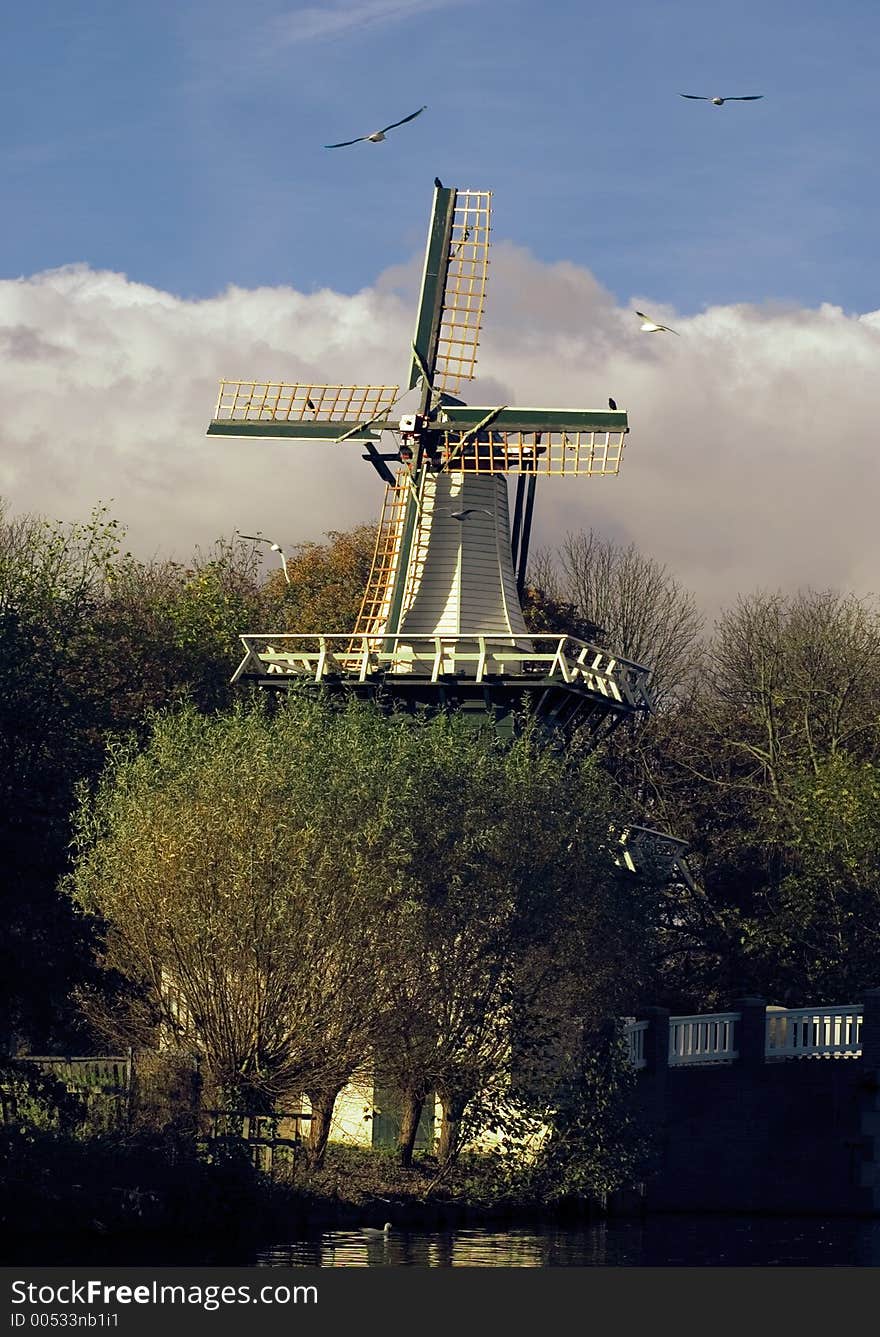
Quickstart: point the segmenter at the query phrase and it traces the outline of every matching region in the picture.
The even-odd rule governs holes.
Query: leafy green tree
[[[101,743],[94,733],[91,705],[98,665],[85,662],[79,652],[109,571],[118,556],[121,528],[98,507],[88,523],[68,526],[30,516],[12,518],[0,509],[0,868],[0,909],[4,922],[0,960],[0,1043],[13,1050],[30,1040],[43,1048],[57,1033],[70,983],[87,967],[88,947],[54,885],[65,864],[74,781],[100,764]]]
[[[820,821],[820,792],[826,805],[844,804],[844,794],[861,795],[877,759],[880,697],[880,621],[871,602],[833,592],[804,590],[794,596],[760,593],[744,598],[720,619],[706,655],[704,675],[688,694],[661,715],[652,732],[652,747],[640,755],[646,784],[671,830],[689,841],[698,892],[680,905],[673,952],[666,960],[667,1000],[680,1011],[726,1003],[734,992],[754,991],[793,1005],[810,1001],[813,991],[845,986],[847,960],[854,988],[871,979],[856,939],[856,923],[871,923],[875,912],[867,877],[847,875],[834,893],[835,880],[842,871],[839,838],[848,827],[844,818]],[[851,783],[836,785],[827,780],[837,766],[852,776]],[[846,915],[834,908],[833,896],[844,895]],[[873,839],[871,821],[863,822],[863,839]]]
[[[239,652],[238,632],[263,621],[265,601],[252,552],[220,542],[210,554],[196,554],[190,568],[172,563],[140,563],[122,550],[124,528],[99,505],[87,523],[66,524],[33,516],[13,518],[0,511],[0,865],[4,870],[0,894],[5,926],[0,953],[0,1011],[6,1031],[0,1045],[44,1048],[84,1043],[65,1000],[73,983],[89,975],[91,954],[82,924],[71,918],[69,902],[57,895],[56,883],[68,866],[71,811],[76,780],[100,773],[108,736],[114,731],[143,730],[149,711],[188,698],[207,710],[230,700],[229,681]]]
[[[510,1079],[512,1060],[520,1064],[527,1049],[551,1088],[564,1064],[562,1037],[584,1020],[633,1001],[644,986],[653,905],[638,883],[618,871],[612,858],[608,791],[593,762],[548,748],[544,739],[528,729],[507,747],[454,717],[433,721],[408,762],[409,784],[419,799],[409,804],[406,828],[408,855],[399,904],[389,923],[389,948],[395,959],[390,986],[390,1011],[382,1026],[377,1050],[380,1067],[402,1093],[399,1153],[404,1165],[410,1162],[422,1104],[430,1091],[437,1091],[443,1114],[439,1146],[440,1160],[453,1159]]]
[[[136,1008],[122,1007],[115,1019],[120,1034],[143,1045],[175,1042],[201,1049],[214,1084],[228,1106],[260,1111],[304,1091],[316,1097],[316,1141],[327,1134],[320,1122],[327,1092],[335,1095],[368,1051],[379,989],[377,948],[396,838],[376,775],[387,733],[377,712],[325,710],[319,703],[295,698],[276,712],[264,701],[211,718],[189,709],[157,720],[147,748],[117,747],[94,796],[82,791],[77,816],[77,860],[70,884],[76,903],[102,924],[103,965],[130,981],[141,1001]],[[100,1019],[106,1031],[115,1020],[105,1014]]]
[[[361,1063],[374,1057],[380,1074],[395,1081],[405,1098],[400,1157],[408,1163],[419,1109],[429,1090],[439,1090],[446,1115],[443,1155],[454,1155],[465,1110],[509,1068],[513,1040],[560,1030],[552,993],[565,985],[566,1024],[634,1000],[640,990],[650,909],[613,864],[599,782],[587,761],[569,762],[528,732],[509,748],[455,716],[389,716],[372,706],[317,700],[295,693],[275,707],[263,701],[209,718],[187,709],[157,720],[147,748],[118,747],[96,793],[81,792],[72,895],[101,927],[103,966],[128,980],[134,996],[108,1018],[92,997],[86,1004],[106,1030],[129,1043],[154,1044],[161,1037],[200,1048],[213,1079],[229,1103],[264,1109],[305,1092],[313,1106],[312,1156],[319,1163],[336,1094]]]
[[[747,922],[749,950],[758,958],[761,974],[775,986],[775,995],[796,1006],[796,1001],[853,1002],[880,980],[880,772],[875,762],[858,760],[842,751],[787,777],[785,812],[767,809],[762,827],[766,841],[778,849],[778,887],[774,896]]]
[[[556,1088],[546,1134],[539,1142],[535,1154],[519,1166],[517,1176],[521,1189],[526,1188],[530,1196],[546,1203],[585,1199],[604,1204],[612,1192],[636,1184],[650,1166],[653,1149],[652,1131],[647,1127],[634,1098],[637,1079],[618,1027],[606,1023],[586,1028]]]
[[[376,537],[376,526],[366,522],[347,531],[332,531],[327,534],[328,543],[307,542],[295,545],[286,562],[287,577],[282,569],[273,569],[266,582],[267,595],[272,598],[279,622],[266,630],[306,633],[353,631],[370,574]]]
[[[206,710],[228,706],[242,691],[229,683],[241,654],[240,633],[261,629],[276,618],[278,603],[260,576],[258,554],[238,542],[218,540],[208,553],[197,550],[189,564],[163,560],[141,563],[128,556],[114,563],[88,628],[88,644],[82,649],[103,667],[94,694],[97,726],[104,732],[141,729],[150,712],[187,700]]]

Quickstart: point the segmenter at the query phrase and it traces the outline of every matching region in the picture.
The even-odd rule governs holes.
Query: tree
[[[876,912],[866,875],[842,877],[840,837],[847,827],[845,806],[834,821],[826,815],[864,791],[877,760],[880,695],[880,622],[871,602],[829,591],[804,590],[793,596],[760,592],[742,599],[720,619],[706,655],[706,672],[687,698],[678,701],[654,729],[652,754],[644,756],[645,773],[674,830],[692,843],[691,860],[702,896],[685,907],[686,924],[679,928],[676,959],[668,962],[667,984],[687,1010],[751,990],[796,1005],[833,985],[863,988],[871,976],[857,937]],[[873,826],[866,818],[860,825],[866,839]],[[847,783],[828,779],[847,772]]]
[[[844,752],[863,759],[876,759],[880,750],[880,624],[876,611],[863,601],[831,591],[805,590],[792,597],[759,593],[743,599],[718,624],[712,655],[711,695],[702,714],[708,732],[741,757],[743,780],[784,802],[787,773],[804,765],[816,771],[825,758]]]
[[[633,543],[625,546],[591,531],[568,534],[556,553],[544,550],[535,555],[529,580],[563,610],[563,622],[572,618],[564,609],[574,610],[575,617],[595,630],[601,641],[624,657],[652,668],[652,685],[659,705],[691,679],[698,663],[702,620],[691,594],[685,591],[665,566],[639,552]]]
[[[127,978],[150,1006],[146,1028],[143,1008],[117,1017],[118,1026],[140,1025],[139,1044],[155,1044],[160,1033],[202,1050],[211,1079],[227,1105],[257,1111],[271,1110],[275,1102],[310,1091],[318,1095],[315,1140],[327,1135],[321,1124],[322,1093],[336,1093],[368,1051],[380,989],[376,954],[389,875],[388,855],[396,842],[375,781],[384,739],[380,715],[357,709],[330,712],[316,703],[296,698],[275,712],[264,702],[239,707],[227,715],[204,717],[190,708],[157,719],[147,748],[117,747],[95,794],[81,791],[76,828],[77,860],[69,886],[75,902],[102,924],[103,966]]]
[[[409,761],[410,783],[420,798],[409,805],[406,825],[407,863],[389,930],[389,950],[393,953],[388,1014],[381,1027],[377,1053],[380,1066],[401,1092],[400,1160],[409,1164],[422,1105],[430,1090],[436,1091],[442,1110],[440,1161],[453,1158],[511,1078],[511,1063],[537,1054],[546,1096],[565,1065],[560,1036],[636,997],[645,984],[644,966],[650,938],[652,908],[641,886],[615,868],[610,847],[609,794],[593,762],[546,747],[546,740],[529,730],[503,747],[488,728],[482,736],[460,718],[441,717],[425,730]]]
[[[55,885],[67,868],[74,787],[79,778],[97,776],[103,764],[105,744],[111,731],[142,730],[149,711],[189,698],[207,709],[228,701],[239,632],[259,618],[262,599],[253,554],[219,542],[209,554],[196,554],[190,567],[160,561],[144,565],[123,551],[124,528],[99,505],[86,524],[66,524],[33,516],[0,519],[0,857],[5,874],[5,924],[2,1015],[10,1029],[6,1044],[36,1046],[81,1044],[66,998],[74,982],[89,972],[88,944]]]
[[[70,887],[77,904],[100,921],[104,967],[128,979],[136,998],[108,1023],[131,1043],[154,1043],[163,1032],[202,1050],[209,1073],[228,1101],[264,1109],[285,1098],[309,1094],[315,1116],[311,1148],[320,1160],[335,1096],[363,1060],[374,1054],[380,1074],[396,1081],[405,1101],[400,1157],[407,1164],[421,1103],[431,1089],[439,1091],[446,1115],[444,1154],[454,1154],[464,1112],[509,1066],[513,1035],[547,1034],[553,993],[569,975],[580,983],[565,994],[566,1014],[580,1018],[636,998],[650,923],[646,903],[612,864],[606,812],[590,762],[568,762],[529,733],[509,747],[456,716],[389,716],[373,706],[312,699],[295,693],[274,708],[261,701],[212,718],[187,710],[157,719],[147,748],[118,747],[95,795],[82,792],[77,820],[77,860]]]
[[[365,523],[346,531],[330,531],[327,535],[328,543],[307,542],[296,545],[286,563],[287,578],[281,569],[272,571],[267,581],[267,592],[276,600],[281,623],[268,629],[277,631],[283,623],[283,628],[297,633],[353,632],[371,569],[376,533],[375,524]]]
[[[0,865],[3,871],[0,893],[4,927],[0,965],[0,1014],[5,1033],[0,1036],[0,1046],[14,1049],[30,1041],[42,1047],[64,1030],[64,1002],[72,981],[87,968],[88,947],[54,885],[65,864],[69,834],[68,818],[75,779],[99,764],[101,744],[92,729],[95,662],[85,664],[79,652],[110,567],[118,557],[121,529],[99,506],[88,523],[68,526],[29,515],[13,519],[0,506]]]
[[[787,776],[785,809],[767,808],[762,829],[766,842],[778,848],[778,887],[749,923],[748,949],[757,958],[762,975],[773,982],[779,996],[791,1001],[856,1002],[866,988],[875,987],[880,976],[880,776],[877,765],[838,751]]]

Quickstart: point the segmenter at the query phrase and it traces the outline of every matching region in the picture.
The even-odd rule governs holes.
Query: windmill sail
[[[491,192],[465,191],[437,187],[428,238],[408,387],[413,388],[428,376],[432,390],[455,393],[463,380],[473,380],[488,276]]]
[[[488,275],[491,192],[459,191],[456,196],[444,293],[437,344],[433,389],[455,393],[460,389],[462,381],[474,378]]]
[[[385,614],[384,630],[404,636],[502,637],[508,647],[518,638],[525,650],[531,649],[517,594],[511,552],[507,491],[503,478],[473,478],[454,467],[447,470],[426,467],[424,461],[414,474],[412,491],[392,561],[384,567],[389,594],[380,602]],[[421,384],[422,414],[432,417],[439,395],[457,391],[475,372],[488,275],[491,192],[437,188],[428,236],[420,302],[413,341],[410,387]]]
[[[275,437],[290,436],[305,440],[335,439],[344,436],[365,440],[379,439],[378,425],[385,422],[398,396],[399,387],[395,385],[322,385],[295,383],[222,380],[214,416],[208,428],[208,434]]]
[[[371,569],[356,623],[356,634],[381,635],[386,626],[389,614],[394,574],[397,568],[407,505],[410,495],[410,478],[408,469],[403,468],[398,471],[394,484],[386,487],[383,509],[378,528]]]

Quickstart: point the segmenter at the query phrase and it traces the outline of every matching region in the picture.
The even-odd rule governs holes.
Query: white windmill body
[[[461,637],[485,635],[515,638],[527,633],[518,595],[512,555],[507,485],[504,477],[445,472],[428,475],[422,492],[418,535],[410,562],[399,633]],[[464,519],[456,519],[453,511],[469,512]]]

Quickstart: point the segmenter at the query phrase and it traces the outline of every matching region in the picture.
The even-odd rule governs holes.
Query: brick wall
[[[653,1008],[646,1043],[647,1066],[639,1075],[638,1098],[656,1138],[656,1169],[647,1180],[644,1203],[648,1210],[723,1211],[880,1215],[880,989],[864,995],[862,1058],[821,1057],[764,1061],[764,1000],[735,999],[731,1009],[742,1013],[737,1036],[738,1058],[729,1064],[668,1067],[668,1014]]]

